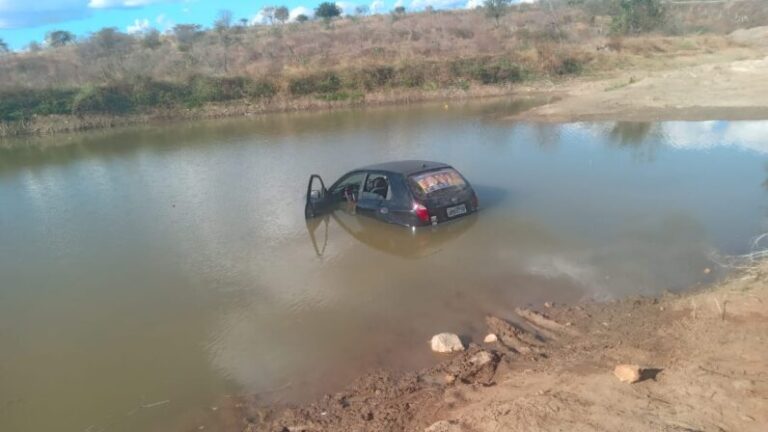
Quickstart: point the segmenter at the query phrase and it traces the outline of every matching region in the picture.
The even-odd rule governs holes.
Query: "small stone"
[[[639,381],[641,377],[641,368],[637,365],[621,364],[616,366],[614,370],[614,374],[621,382],[634,383]]]
[[[456,378],[456,376],[455,375],[447,374],[444,377],[445,383],[448,384],[455,382]]]
[[[447,353],[461,351],[465,349],[461,341],[457,335],[452,333],[441,333],[432,337],[430,342],[432,351],[440,353]]]
[[[484,343],[488,343],[488,344],[497,342],[499,340],[498,339],[497,335],[493,333],[490,333],[484,337]]]
[[[454,421],[442,420],[437,422],[424,429],[424,432],[460,432],[462,429],[460,425]]]
[[[711,273],[711,269],[709,268],[705,268],[704,270],[704,274],[708,274]]]
[[[553,303],[549,302],[545,302],[544,305],[546,308],[550,308],[553,307]]]

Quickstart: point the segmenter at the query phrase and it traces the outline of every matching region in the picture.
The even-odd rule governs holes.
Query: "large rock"
[[[641,370],[638,365],[624,364],[620,364],[615,367],[614,371],[614,375],[622,382],[633,383],[638,382],[641,378]]]
[[[465,349],[460,339],[456,334],[450,333],[441,333],[432,337],[430,342],[432,351],[440,353],[446,353],[462,351]]]

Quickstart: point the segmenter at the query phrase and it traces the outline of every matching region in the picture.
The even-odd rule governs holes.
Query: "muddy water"
[[[226,395],[255,392],[265,399],[301,400],[338,386],[363,370],[375,367],[414,368],[434,362],[425,342],[434,332],[453,331],[476,340],[482,336],[482,316],[489,312],[504,316],[515,305],[604,299],[681,289],[716,278],[721,271],[712,261],[713,255],[747,253],[751,237],[765,230],[768,122],[624,123],[545,125],[503,123],[495,117],[519,109],[519,103],[498,102],[288,115],[131,129],[8,143],[0,152],[0,431],[100,431],[171,430],[205,424],[211,411]],[[303,195],[309,173],[319,173],[329,183],[348,170],[368,163],[406,158],[435,159],[453,164],[475,185],[484,211],[456,223],[415,233],[341,212],[306,224],[303,215]]]

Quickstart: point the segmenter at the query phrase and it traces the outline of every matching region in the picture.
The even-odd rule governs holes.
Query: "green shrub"
[[[85,86],[78,91],[72,102],[71,112],[76,115],[91,114],[122,114],[127,113],[133,110],[133,104],[126,88],[117,86],[99,87],[89,86]]]
[[[575,57],[566,56],[560,60],[559,65],[555,69],[555,73],[559,75],[571,75],[580,74],[583,70],[583,61]]]
[[[254,81],[247,84],[245,89],[245,93],[249,98],[256,99],[269,99],[273,97],[277,94],[277,88],[272,82],[266,81]]]
[[[0,92],[0,121],[17,121],[29,119],[34,115],[68,114],[70,112],[73,98],[77,91],[72,89],[47,89],[35,90],[26,89]]]
[[[337,74],[333,72],[322,73],[298,78],[291,79],[289,83],[289,91],[294,95],[307,95],[315,93],[332,93],[341,89],[342,85],[341,80]]]
[[[425,73],[425,68],[421,65],[407,65],[402,67],[397,71],[399,85],[414,88],[423,86],[426,80]]]

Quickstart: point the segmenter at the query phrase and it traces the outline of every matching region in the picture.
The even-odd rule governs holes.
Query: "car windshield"
[[[427,172],[414,175],[410,177],[410,181],[415,192],[420,195],[428,195],[438,191],[450,188],[457,188],[462,189],[466,187],[466,182],[462,176],[455,170],[451,168],[446,168],[440,170]]]

